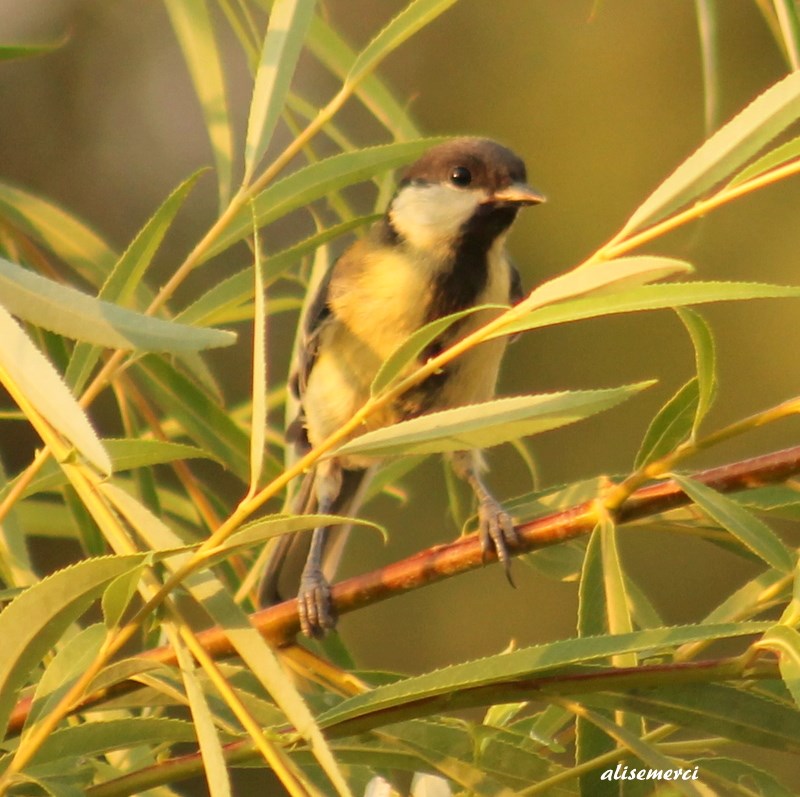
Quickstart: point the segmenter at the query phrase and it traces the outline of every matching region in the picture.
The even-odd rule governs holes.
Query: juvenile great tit
[[[350,418],[369,398],[370,386],[381,364],[416,330],[442,316],[483,304],[513,304],[522,297],[520,276],[505,254],[505,239],[520,207],[540,203],[545,199],[527,184],[525,164],[516,154],[491,139],[459,138],[434,147],[406,170],[385,215],[335,262],[321,283],[304,319],[302,338],[290,386],[299,404],[299,415],[290,428],[301,450],[318,444]],[[368,419],[361,431],[369,431],[430,412],[492,399],[506,340],[500,337],[477,346],[400,397],[390,407]],[[319,462],[306,479],[297,499],[297,511],[348,515],[376,461],[362,456],[336,456]],[[517,543],[513,521],[487,488],[480,474],[485,467],[479,451],[464,451],[450,455],[455,472],[469,484],[477,497],[479,534],[484,553],[494,552],[509,572],[509,547]],[[318,637],[336,625],[328,580],[323,573],[323,557],[330,528],[315,528],[301,577],[298,598],[301,627],[306,636]],[[420,364],[486,322],[487,314],[479,311],[456,322],[419,356]],[[262,601],[273,602],[281,554],[276,553],[262,581]]]

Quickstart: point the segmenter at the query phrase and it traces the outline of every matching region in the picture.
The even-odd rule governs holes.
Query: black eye
[[[472,182],[472,175],[469,169],[463,166],[456,166],[451,170],[449,179],[451,183],[459,187],[466,187]]]

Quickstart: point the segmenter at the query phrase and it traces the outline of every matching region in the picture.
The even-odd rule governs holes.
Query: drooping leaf
[[[762,521],[737,502],[709,487],[679,474],[672,474],[674,479],[684,492],[707,514],[748,548],[771,566],[785,573],[791,572],[794,566],[794,558],[788,549],[776,534]]]

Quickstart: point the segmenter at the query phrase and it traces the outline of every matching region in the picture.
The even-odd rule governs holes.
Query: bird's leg
[[[495,552],[499,561],[503,564],[507,578],[513,587],[509,547],[514,547],[519,541],[512,518],[490,492],[480,475],[483,464],[481,454],[472,450],[453,453],[452,460],[455,473],[470,485],[478,501],[478,531],[484,558],[491,551]]]
[[[336,625],[336,618],[331,598],[330,586],[322,570],[323,555],[330,528],[323,526],[314,529],[310,547],[301,577],[298,595],[298,610],[301,627],[304,634],[311,638],[320,638]],[[315,485],[318,499],[317,510],[319,514],[329,514],[338,498],[342,484],[342,469],[332,461],[318,466]]]

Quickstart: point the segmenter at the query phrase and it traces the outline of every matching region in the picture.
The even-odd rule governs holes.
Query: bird
[[[324,276],[306,310],[289,387],[300,410],[286,433],[301,454],[322,441],[349,419],[369,398],[371,385],[381,365],[408,337],[427,323],[453,313],[486,304],[514,304],[522,298],[521,276],[506,254],[506,238],[520,208],[545,202],[545,197],[528,184],[524,161],[510,149],[488,138],[459,137],[433,146],[403,172],[385,214],[371,226],[366,235],[346,249]],[[367,419],[358,434],[433,412],[492,399],[507,339],[495,338],[471,349]],[[308,472],[294,504],[297,512],[350,515],[378,462],[367,456],[333,454]],[[479,534],[485,559],[493,551],[509,573],[509,551],[517,542],[513,520],[483,481],[484,461],[480,451],[459,451],[450,455],[454,472],[471,486],[477,500]],[[323,563],[331,534],[330,527],[314,528],[300,579],[298,606],[301,629],[307,637],[319,638],[337,625]],[[490,309],[463,316],[422,352],[412,370],[488,320]],[[286,535],[282,552],[274,554],[261,582],[262,604],[280,600],[276,585],[286,550],[296,535]]]

